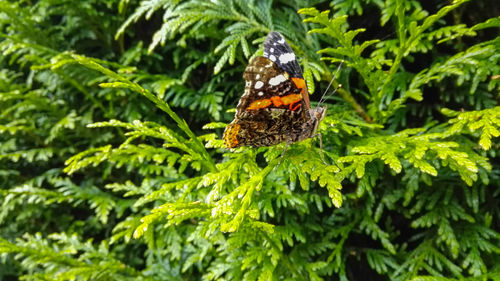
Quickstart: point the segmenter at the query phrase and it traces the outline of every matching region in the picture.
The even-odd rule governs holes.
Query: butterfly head
[[[318,128],[320,123],[324,118],[326,114],[327,108],[326,106],[318,106],[315,108],[310,109],[310,112],[312,124],[313,125],[312,127],[311,136],[315,134]]]

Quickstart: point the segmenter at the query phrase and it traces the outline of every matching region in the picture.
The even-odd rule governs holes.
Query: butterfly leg
[[[312,140],[311,140],[311,149],[313,149],[313,141],[312,141],[315,137],[318,137],[320,142],[320,157],[322,161],[325,165],[329,165],[328,164],[325,160],[323,152],[323,146],[322,135],[319,133],[318,133],[311,136]]]
[[[285,147],[280,157],[280,159],[275,169],[277,170],[282,162],[285,154],[289,145],[292,142],[288,141],[287,141],[285,145]]]

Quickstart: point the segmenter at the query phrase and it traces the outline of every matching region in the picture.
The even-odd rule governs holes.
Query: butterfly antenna
[[[318,101],[318,106],[320,106],[322,102],[323,103],[327,96],[326,95],[334,80],[336,79],[337,75],[341,68],[343,63],[344,63],[344,60],[342,60],[339,65],[327,88],[323,94],[319,102]],[[330,94],[332,95],[343,85],[339,84],[338,87]]]

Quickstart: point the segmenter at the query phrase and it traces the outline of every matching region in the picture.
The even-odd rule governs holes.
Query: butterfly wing
[[[302,70],[299,64],[293,51],[290,46],[281,34],[277,32],[270,32],[266,38],[264,45],[264,57],[268,58],[274,62],[282,69],[289,73],[293,77],[299,78],[303,78]]]
[[[289,74],[292,80],[296,85],[297,87],[302,89],[302,94],[307,108],[310,108],[310,103],[309,96],[306,85],[304,79],[302,70],[299,64],[293,51],[282,35],[278,32],[270,32],[266,38],[264,45],[264,57],[268,58],[277,64],[278,66]]]
[[[315,129],[318,122],[317,118],[311,115],[309,97],[301,68],[291,48],[282,35],[277,32],[270,32],[264,43],[264,56],[254,58],[247,67],[244,74],[245,83],[245,91],[238,104],[233,122],[226,127],[223,138],[226,147],[231,148],[245,145],[257,147],[274,145],[284,141],[293,142],[302,140],[310,136]]]
[[[245,90],[239,102],[236,110],[235,119],[226,129],[224,133],[223,139],[226,146],[231,148],[243,145],[247,145],[256,147],[274,145],[289,140],[290,134],[300,131],[300,124],[307,123],[310,119],[310,115],[303,98],[302,92],[291,79],[289,74],[268,58],[260,56],[253,59],[247,67],[244,74],[245,83]]]
[[[236,118],[247,118],[247,115],[255,115],[257,110],[269,108],[287,108],[291,110],[295,108],[303,105],[301,91],[290,78],[289,74],[268,58],[260,56],[255,58],[250,62],[245,71],[243,76],[245,80],[245,90],[237,106]]]

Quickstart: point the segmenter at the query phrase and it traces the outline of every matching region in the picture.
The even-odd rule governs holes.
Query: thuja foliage
[[[417,2],[412,0],[354,1],[242,1],[100,0],[72,1],[0,1],[0,280],[49,280],[500,280],[500,137],[500,20],[496,1]],[[251,58],[262,53],[261,45],[268,31],[281,31],[297,54],[314,101],[318,100],[340,62],[345,61],[333,86],[343,85],[334,96],[328,96],[328,112],[319,129],[323,142],[322,151],[316,138],[291,145],[280,161],[285,144],[263,148],[224,149],[220,137],[243,90],[242,72]]]

